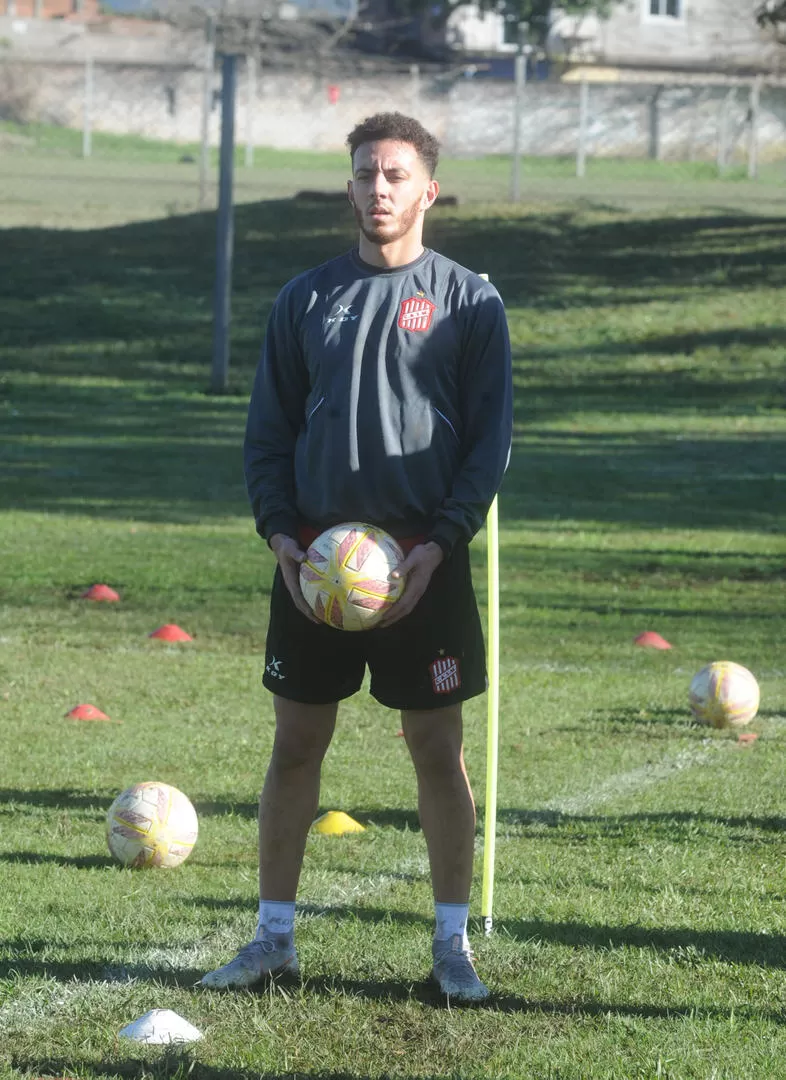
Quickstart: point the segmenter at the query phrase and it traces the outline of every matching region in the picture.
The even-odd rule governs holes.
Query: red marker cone
[[[176,624],[164,624],[156,630],[148,635],[149,637],[174,642],[192,641],[192,637]]]
[[[758,733],[752,732],[739,733],[737,743],[743,746],[752,744],[758,737]]]
[[[656,632],[648,631],[637,636],[634,640],[634,644],[645,647],[649,647],[663,650],[672,648],[671,644]]]
[[[404,731],[403,729],[399,729],[396,733],[396,737],[404,737]]]
[[[82,594],[80,598],[96,601],[100,601],[115,602],[120,600],[120,595],[112,588],[104,584],[95,584]]]
[[[64,715],[72,719],[90,721],[109,721],[110,717],[93,705],[85,703],[76,706]]]

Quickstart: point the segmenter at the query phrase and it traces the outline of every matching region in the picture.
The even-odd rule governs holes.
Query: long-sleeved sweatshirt
[[[468,542],[481,526],[507,466],[512,435],[512,385],[510,343],[503,304],[495,288],[479,276],[428,248],[412,263],[391,269],[371,267],[353,250],[295,277],[282,289],[271,312],[250,401],[244,453],[246,481],[258,532],[267,540],[277,532],[296,537],[303,523],[319,530],[344,521],[359,520],[382,527],[398,538],[425,536],[449,552],[457,541]]]

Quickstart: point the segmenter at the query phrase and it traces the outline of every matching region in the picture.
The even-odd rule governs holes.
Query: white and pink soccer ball
[[[349,522],[325,530],[309,546],[306,559],[300,566],[300,585],[304,597],[317,618],[331,627],[348,631],[368,630],[377,624],[385,612],[400,596],[404,589],[404,579],[390,581],[390,574],[404,559],[403,551],[394,538],[383,530],[360,522]]]
[[[150,781],[133,784],[118,795],[110,807],[106,818],[106,839],[111,854],[123,865],[136,868],[147,867],[175,867],[184,861],[192,851],[198,837],[198,819],[193,805],[184,793],[166,783]]]
[[[689,690],[689,701],[694,717],[701,722],[717,728],[744,726],[755,717],[759,707],[760,693],[757,681],[751,672],[743,666],[730,661],[716,661],[705,666],[692,679]]]

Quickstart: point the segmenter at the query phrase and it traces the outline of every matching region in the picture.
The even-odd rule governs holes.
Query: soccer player
[[[201,979],[209,988],[241,988],[272,975],[299,973],[294,940],[295,899],[307,836],[318,807],[321,764],[334,732],[339,702],[358,691],[368,666],[371,694],[385,706],[401,711],[401,724],[416,774],[419,815],[428,850],[436,916],[431,975],[450,1001],[478,1002],[489,996],[473,965],[467,930],[475,828],[475,806],[462,755],[462,702],[486,690],[484,641],[470,573],[469,542],[483,523],[509,460],[512,426],[511,356],[505,309],[495,288],[471,271],[422,245],[424,217],[437,198],[438,141],[416,120],[393,111],[368,117],[347,136],[353,174],[347,192],[359,229],[357,247],[290,280],[275,300],[250,401],[245,444],[245,475],[256,527],[276,557],[263,683],[274,694],[275,738],[259,806],[259,914],[256,935],[231,961]],[[372,630],[348,633],[317,622],[299,588],[299,568],[310,540],[327,527],[353,519],[381,527],[396,536],[406,555],[396,572],[405,578],[405,592]]]

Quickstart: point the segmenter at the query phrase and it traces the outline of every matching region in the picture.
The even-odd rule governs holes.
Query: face
[[[391,140],[382,140],[361,145],[356,151],[353,160],[353,178],[348,184],[348,196],[363,235],[374,245],[386,245],[409,236],[420,237],[424,213],[437,197],[438,185],[429,176],[426,168],[410,144]]]

